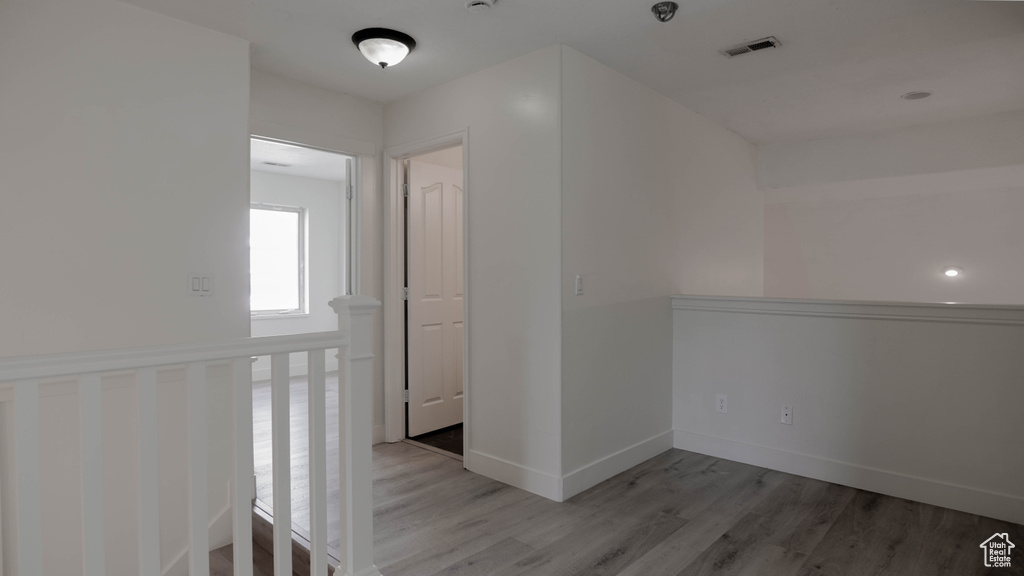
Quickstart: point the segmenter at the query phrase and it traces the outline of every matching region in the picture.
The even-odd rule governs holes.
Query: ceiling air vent
[[[262,163],[265,165],[280,167],[291,167],[292,165],[290,164],[271,161],[263,161]]]
[[[721,50],[720,53],[728,57],[731,57],[770,48],[774,48],[782,45],[775,37],[771,36],[750,42],[737,45]]]

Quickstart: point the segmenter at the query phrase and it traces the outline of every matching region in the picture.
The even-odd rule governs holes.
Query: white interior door
[[[463,229],[462,170],[411,160],[409,164],[408,257],[408,376],[409,394],[407,435],[411,437],[460,423],[463,419]]]

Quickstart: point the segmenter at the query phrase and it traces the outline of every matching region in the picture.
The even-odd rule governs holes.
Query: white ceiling
[[[252,170],[336,181],[347,181],[347,156],[335,153],[277,142],[253,138],[251,142],[250,163]]]
[[[680,12],[668,23],[657,22],[649,10],[655,0],[499,0],[491,11],[481,14],[466,11],[465,0],[128,0],[136,5],[250,40],[253,66],[300,81],[378,101],[391,101],[554,43],[564,43],[647,85],[756,143],[798,140],[948,120],[1024,108],[1024,3],[963,0],[679,0]],[[375,26],[395,28],[415,36],[419,45],[403,64],[383,71],[366,62],[349,40],[354,31]],[[770,35],[776,36],[783,46],[728,59],[717,52],[721,48]],[[910,91],[932,91],[933,97],[907,102],[899,96]]]

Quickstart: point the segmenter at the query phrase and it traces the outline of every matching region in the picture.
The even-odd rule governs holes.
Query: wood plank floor
[[[309,504],[308,402],[307,380],[305,376],[291,378],[289,383],[290,399],[291,501],[293,528],[308,536],[310,519]],[[253,383],[253,409],[254,465],[256,475],[257,497],[263,504],[265,510],[273,509],[271,400],[269,380]],[[340,494],[337,483],[339,477],[337,436],[338,422],[338,372],[330,372],[326,378],[326,401],[328,501],[328,541],[331,546],[338,548],[340,536]]]
[[[556,503],[466,471],[455,460],[402,443],[374,447],[375,559],[384,576],[521,576],[685,576],[708,575],[840,576],[925,575],[1024,575],[1024,526],[799,477],[680,450],[670,450],[563,503]],[[984,568],[980,544],[996,532],[1006,532],[1018,546],[1011,569]],[[229,574],[220,557],[216,574]]]

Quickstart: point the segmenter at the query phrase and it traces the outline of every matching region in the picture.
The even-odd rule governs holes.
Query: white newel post
[[[348,335],[350,343],[340,359],[339,412],[339,433],[341,508],[341,538],[340,542],[341,568],[343,576],[381,576],[373,561],[372,443],[373,411],[373,314],[380,306],[380,302],[370,297],[354,295],[335,298],[330,304],[338,315],[339,330]]]

